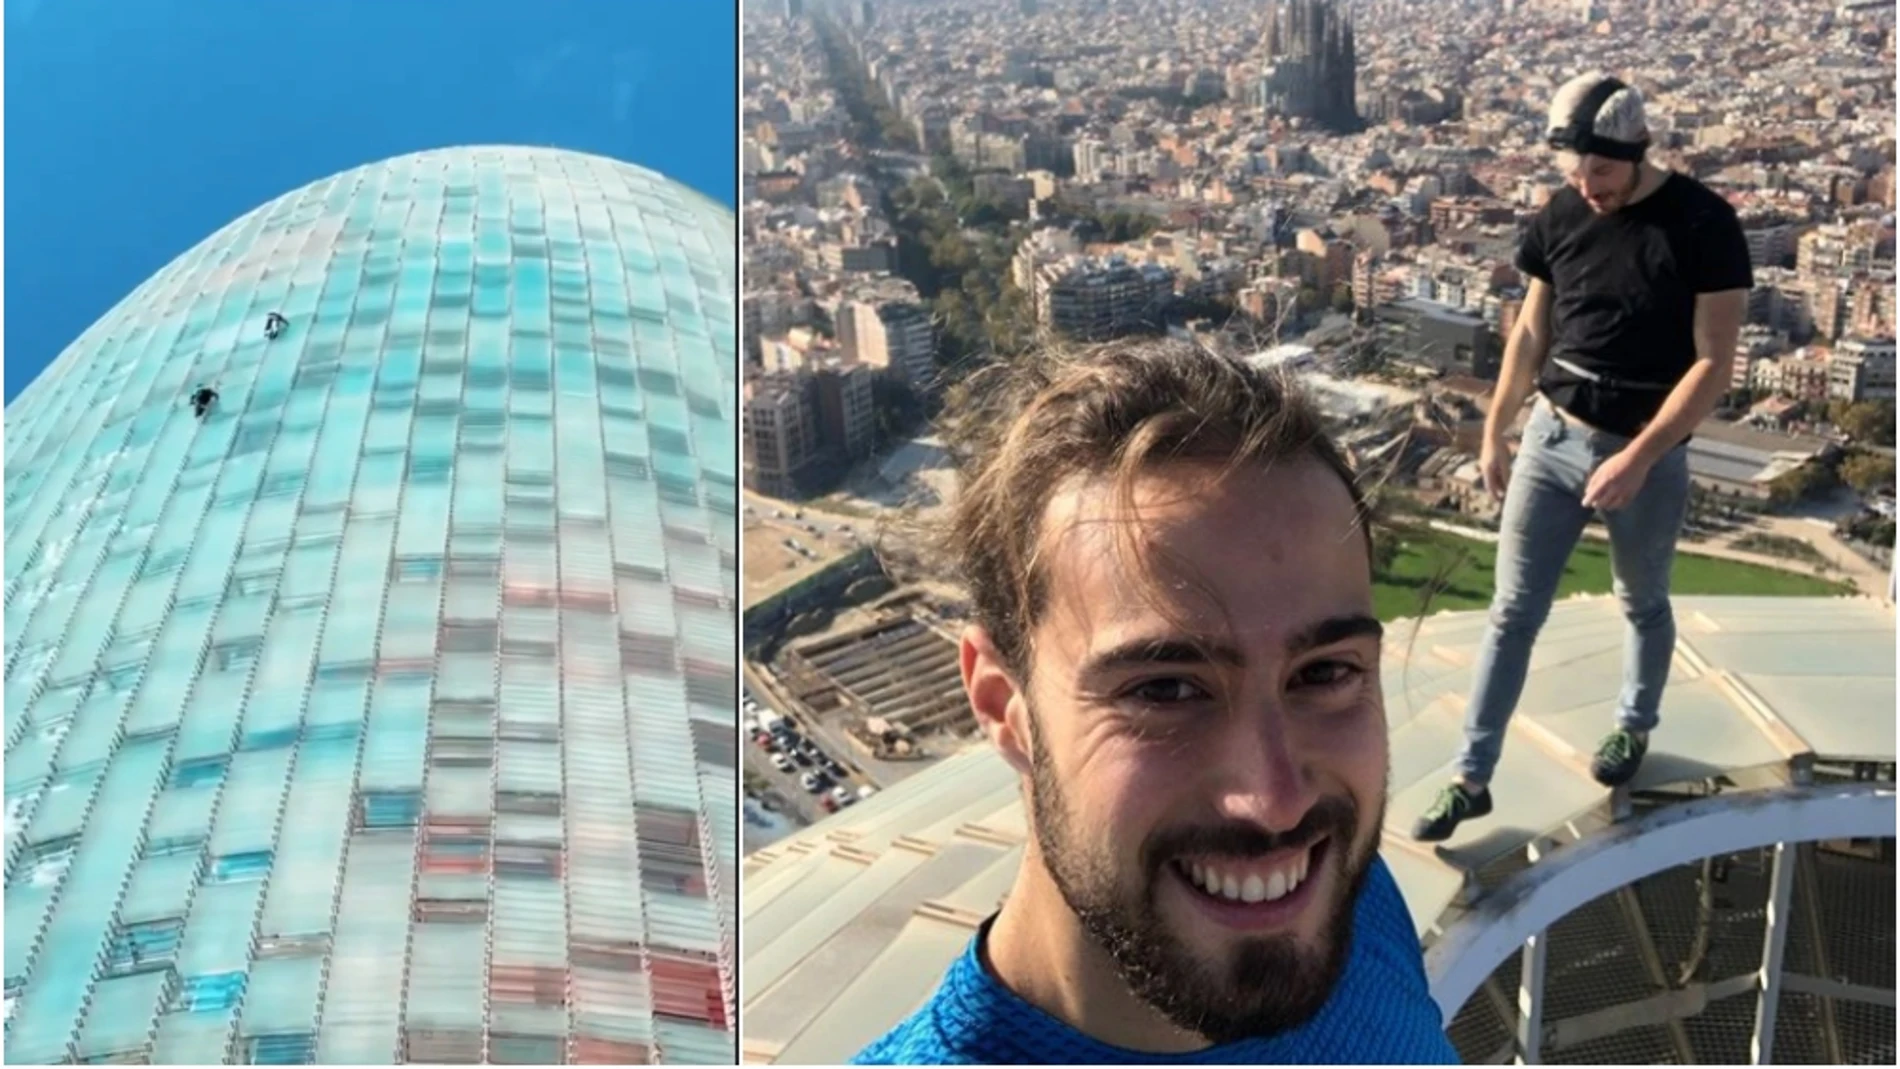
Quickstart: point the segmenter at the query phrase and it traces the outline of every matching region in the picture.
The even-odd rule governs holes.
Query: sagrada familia
[[[1351,132],[1360,128],[1361,120],[1356,107],[1356,61],[1353,31],[1349,21],[1336,10],[1332,0],[1269,0],[1265,70],[1260,84],[1259,103],[1271,113],[1303,119],[1334,132]]]

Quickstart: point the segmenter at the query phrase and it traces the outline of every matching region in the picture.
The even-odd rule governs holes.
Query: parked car
[[[850,792],[848,788],[842,785],[834,786],[826,796],[826,800],[830,801],[837,807],[845,807],[853,804],[857,799],[855,795]]]
[[[773,753],[771,758],[773,766],[781,772],[791,772],[794,767],[793,763],[790,757],[783,753]]]

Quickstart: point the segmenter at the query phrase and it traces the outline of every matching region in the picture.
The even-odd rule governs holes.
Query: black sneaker
[[[1623,785],[1635,776],[1647,751],[1647,734],[1641,735],[1620,728],[1604,738],[1597,749],[1592,766],[1592,774],[1600,784],[1613,788]]]
[[[1454,783],[1442,789],[1433,804],[1416,822],[1413,831],[1413,838],[1420,842],[1438,842],[1448,839],[1462,820],[1489,815],[1493,809],[1488,787],[1479,790],[1475,795],[1466,791],[1462,784]]]

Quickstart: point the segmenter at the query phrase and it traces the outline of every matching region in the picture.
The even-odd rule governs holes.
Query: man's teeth
[[[1259,871],[1245,872],[1200,862],[1189,863],[1188,872],[1194,884],[1209,894],[1247,904],[1278,900],[1298,888],[1308,875],[1311,856],[1310,848],[1294,858],[1284,862],[1263,876]]]

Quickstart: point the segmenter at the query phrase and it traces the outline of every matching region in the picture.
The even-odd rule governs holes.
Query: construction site
[[[957,611],[955,604],[916,587],[905,587],[865,605],[836,607],[822,631],[774,643],[755,651],[766,656],[750,663],[751,675],[769,704],[798,723],[803,731],[827,742],[876,787],[885,787],[966,744],[977,730],[960,687],[956,623],[945,614]]]
[[[904,604],[886,609],[877,622],[788,649],[780,658],[781,678],[791,696],[813,716],[834,722],[881,760],[903,760],[920,754],[917,741],[948,733],[958,735],[974,727],[960,686],[957,643],[936,628],[932,614],[916,612],[913,593]]]
[[[748,553],[744,564],[748,586],[770,594],[747,603],[745,633],[747,678],[757,697],[854,769],[871,785],[881,789],[964,747],[978,731],[961,689],[957,645],[966,610],[960,588],[934,578],[946,571],[917,536],[941,519],[942,500],[919,501],[914,483],[932,454],[914,442],[904,466],[894,460],[866,479],[859,496],[837,501],[787,502],[749,493],[748,535],[779,544],[783,534],[817,551],[789,569],[774,555]]]

